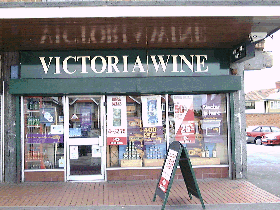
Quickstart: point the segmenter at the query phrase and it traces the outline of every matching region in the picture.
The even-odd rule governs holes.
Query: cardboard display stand
[[[159,180],[157,184],[156,189],[153,200],[155,202],[157,194],[164,201],[162,206],[162,210],[164,210],[170,192],[177,167],[179,164],[190,199],[192,199],[192,195],[200,199],[203,209],[205,209],[205,206],[198,186],[195,175],[189,158],[187,149],[178,141],[175,141],[170,144],[167,155],[164,162]]]

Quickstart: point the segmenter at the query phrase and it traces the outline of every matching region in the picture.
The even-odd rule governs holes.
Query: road
[[[270,146],[259,145],[251,144],[247,144],[248,179],[252,183],[257,186],[279,197],[280,197],[280,145]]]

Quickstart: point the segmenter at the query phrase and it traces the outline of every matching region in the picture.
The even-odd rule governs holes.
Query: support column
[[[4,161],[4,181],[8,183],[10,182],[14,183],[18,182],[17,166],[21,164],[17,164],[17,157],[16,124],[16,97],[12,96],[9,92],[10,70],[12,65],[19,65],[19,54],[16,52],[4,52],[2,58],[3,72],[4,74],[3,79],[5,83],[5,90],[4,101],[5,105],[4,114],[5,121],[4,126]]]
[[[241,76],[241,90],[236,92],[232,93],[230,99],[232,100],[231,103],[233,110],[231,109],[232,114],[231,115],[232,119],[231,120],[233,129],[231,133],[232,149],[232,160],[233,164],[232,169],[232,178],[247,178],[247,158],[246,135],[246,126],[245,105],[244,82],[244,62],[240,63],[235,63],[231,64],[231,69],[236,70],[236,75]]]

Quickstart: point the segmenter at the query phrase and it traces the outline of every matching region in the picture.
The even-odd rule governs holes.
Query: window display
[[[114,121],[114,114],[109,114],[110,104],[113,98],[119,98],[117,97],[107,97],[107,127],[107,167],[137,167],[158,166],[162,165],[166,152],[165,123],[165,109],[163,109],[165,102],[165,96],[157,95],[153,95],[151,96],[122,96],[122,103],[124,105],[120,113],[122,113],[121,122],[125,121],[122,125],[118,124],[116,125],[112,125],[111,121]],[[112,142],[111,133],[113,129],[121,129],[126,136],[123,143],[120,143],[122,135],[118,132],[114,132],[114,136],[119,142]]]
[[[201,165],[228,164],[227,147],[227,124],[226,101],[226,94],[206,94],[204,95],[169,95],[169,106],[174,106],[174,111],[169,113],[169,123],[170,127],[169,144],[173,141],[180,141],[188,150],[190,158],[191,157],[193,165]]]
[[[167,146],[174,141],[180,141],[187,149],[193,165],[211,165],[228,164],[228,150],[227,99],[226,94],[177,95],[142,95],[106,96],[106,143],[107,167],[161,167],[166,156]],[[24,97],[24,170],[54,169],[64,169],[65,165],[64,154],[64,117],[62,97]],[[101,126],[100,97],[69,97],[69,139],[99,139],[102,134]],[[101,159],[100,147],[94,148],[99,141],[88,145],[90,157]],[[84,157],[82,153],[82,147],[72,147],[73,151],[79,151],[79,156]],[[72,163],[77,160],[71,158]]]
[[[123,116],[118,118],[108,112],[107,119],[107,125],[110,121],[114,122],[116,117],[117,122],[126,120],[122,127],[125,131],[126,138],[124,138],[124,143],[117,142],[113,144],[108,134],[107,141],[107,167],[137,167],[162,166],[166,153],[166,148],[172,141],[178,141],[184,145],[187,149],[193,165],[209,165],[228,164],[227,139],[227,131],[226,94],[206,94],[202,95],[165,95],[131,96],[122,96],[126,104],[126,111],[124,108],[117,113]],[[121,123],[115,123],[115,129],[119,127]],[[166,117],[168,120],[168,130],[166,130]],[[115,136],[119,141],[121,139],[119,134]],[[108,128],[111,133],[110,126]]]
[[[61,97],[24,97],[24,131],[25,135],[24,142],[24,153],[25,157],[24,164],[24,169],[30,169],[34,170],[45,169],[63,169],[65,165],[64,154],[64,143],[63,120],[63,106]]]

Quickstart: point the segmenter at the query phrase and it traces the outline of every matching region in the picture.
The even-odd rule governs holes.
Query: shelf
[[[28,164],[29,163],[40,163],[35,165],[36,168],[34,169],[46,169],[45,165],[42,159],[29,159],[24,161]],[[27,167],[26,169],[28,169]]]
[[[41,111],[39,110],[27,110],[28,113],[33,113],[31,112],[39,113]]]
[[[25,162],[42,162],[42,160],[40,159],[27,159],[29,160],[25,160]]]

